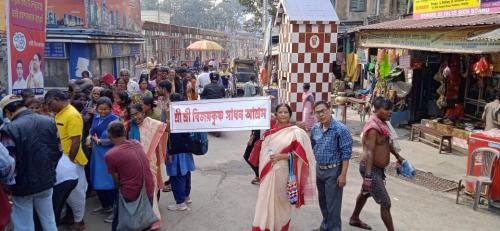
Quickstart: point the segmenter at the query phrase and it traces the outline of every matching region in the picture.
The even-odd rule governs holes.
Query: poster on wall
[[[82,72],[85,71],[89,71],[90,73],[90,51],[91,53],[90,47],[86,44],[84,44],[72,43],[70,47],[70,59],[69,63],[70,63],[69,69],[70,73],[70,78],[73,79],[77,79],[82,77]]]
[[[470,15],[495,13],[500,12],[500,0],[435,0],[431,1],[427,0],[414,0],[413,11],[413,19],[422,19],[435,18],[450,17]]]
[[[52,28],[73,28],[84,27],[86,26],[85,9],[84,1],[78,0],[48,0],[47,11],[47,27]]]
[[[89,0],[89,3],[87,7],[89,19],[88,18],[89,27],[105,30],[118,30],[136,32],[140,32],[142,27],[141,15],[140,0]]]
[[[44,78],[43,71],[44,52],[46,36],[45,28],[46,24],[45,16],[46,0],[8,0],[7,25],[8,48],[9,82],[9,87],[13,94],[20,94],[23,89],[31,88],[36,95],[42,95],[44,92]]]

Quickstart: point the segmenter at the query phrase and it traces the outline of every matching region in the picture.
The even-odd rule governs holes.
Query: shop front
[[[101,77],[106,74],[111,74],[117,78],[120,69],[126,69],[130,70],[133,76],[139,75],[135,69],[140,53],[140,49],[143,39],[139,37],[115,37],[110,40],[110,37],[103,37],[90,35],[86,36],[74,35],[71,40],[58,33],[50,33],[50,29],[45,47],[45,69],[47,73],[45,81],[46,88],[66,88],[69,80],[81,78],[83,71],[89,71],[92,77]]]
[[[405,119],[410,123],[420,123],[437,130],[453,135],[453,141],[454,147],[459,147],[463,150],[467,149],[467,140],[471,132],[483,129],[482,114],[486,104],[494,99],[495,94],[500,88],[500,39],[472,40],[471,38],[497,30],[500,26],[500,13],[489,15],[479,15],[451,18],[444,18],[421,20],[405,19],[360,27],[355,30],[356,42],[356,48],[368,49],[370,63],[365,67],[374,79],[373,95],[383,95],[394,100],[397,112],[404,112]],[[410,91],[405,96],[406,89]]]

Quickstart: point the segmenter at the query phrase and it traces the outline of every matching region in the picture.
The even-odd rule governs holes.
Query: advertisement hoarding
[[[43,72],[44,52],[46,36],[45,28],[46,24],[45,16],[46,4],[46,0],[8,0],[7,30],[8,44],[9,88],[15,94],[20,94],[23,89],[28,88],[32,88],[35,94],[40,95],[44,93],[44,77]]]
[[[231,98],[212,100],[186,101],[178,102],[172,102],[170,108],[170,125],[172,133],[197,132],[230,131],[255,130],[262,130],[270,128],[271,112],[271,101],[269,97],[248,97],[246,98]]]
[[[436,18],[449,17],[482,14],[495,13],[500,12],[500,0],[414,0],[413,11],[413,19],[421,19]]]

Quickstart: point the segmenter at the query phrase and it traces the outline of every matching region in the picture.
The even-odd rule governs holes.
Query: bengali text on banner
[[[250,97],[248,98],[232,98],[212,100],[189,101],[175,102],[171,103],[170,110],[170,124],[172,133],[197,132],[230,131],[253,130],[261,130],[270,128],[271,112],[271,102],[269,97]]]

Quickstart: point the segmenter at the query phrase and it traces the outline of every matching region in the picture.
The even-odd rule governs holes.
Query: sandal
[[[368,230],[372,230],[372,229],[369,225],[365,223],[360,220],[355,222],[350,220],[349,225],[360,228],[361,229]]]

